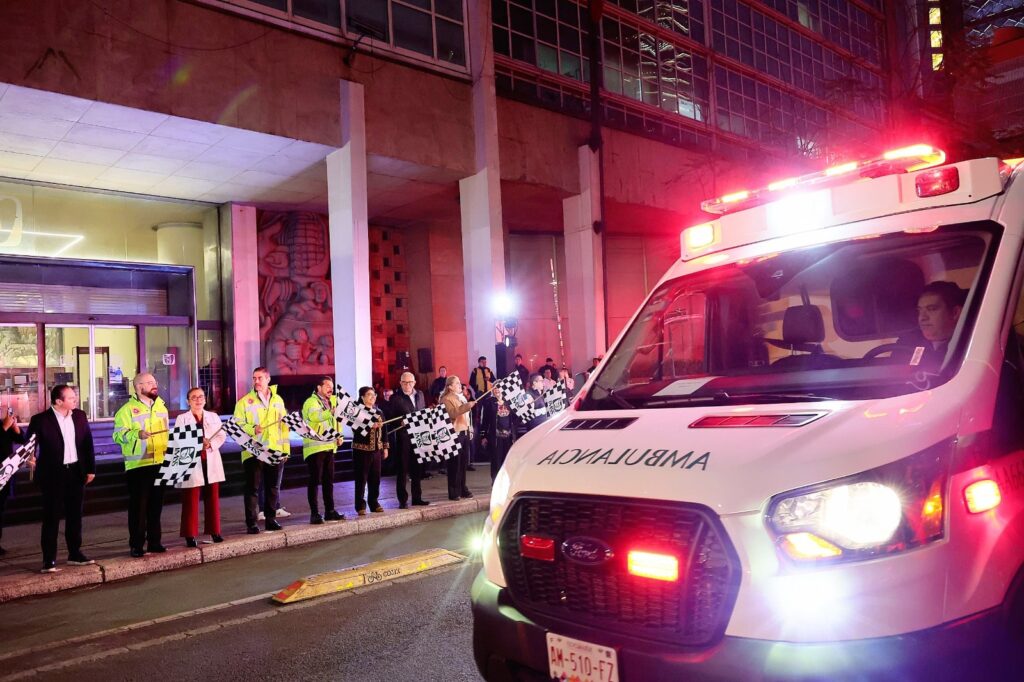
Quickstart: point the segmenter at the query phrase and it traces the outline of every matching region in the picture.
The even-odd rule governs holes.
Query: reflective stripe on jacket
[[[329,406],[326,406],[320,396],[315,393],[304,402],[302,410],[302,417],[308,427],[316,433],[322,433],[328,428],[333,428],[340,432],[343,424],[334,416],[334,411],[337,407],[338,401],[337,397],[333,395],[329,397]],[[321,441],[313,439],[303,438],[303,459],[307,458],[315,453],[335,450],[337,446],[337,441]]]
[[[271,449],[290,454],[289,428],[280,421],[287,413],[283,399],[277,393],[277,385],[269,386],[270,399],[266,407],[254,389],[246,394],[236,405],[233,416],[247,434],[266,445]],[[253,455],[243,449],[241,458],[243,462]],[[259,424],[263,429],[262,435],[256,437],[255,428]]]
[[[113,435],[113,439],[120,447],[124,458],[126,471],[145,466],[159,465],[163,462],[168,442],[169,414],[163,399],[158,396],[150,407],[133,395],[115,414]],[[143,429],[153,435],[146,439],[140,439],[139,434]],[[154,433],[160,431],[164,433]]]

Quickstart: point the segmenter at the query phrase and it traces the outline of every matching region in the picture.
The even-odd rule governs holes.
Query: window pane
[[[537,67],[554,73],[558,73],[558,63],[557,50],[542,43],[537,43]]]
[[[293,12],[295,16],[313,20],[321,23],[336,27],[340,27],[340,4],[339,0],[292,0]]]
[[[465,54],[465,44],[462,24],[457,24],[438,18],[436,22],[436,29],[438,45],[438,59],[460,65],[465,65],[466,61]]]
[[[91,371],[89,364],[89,327],[56,326],[46,325],[45,330],[46,374],[46,388],[50,389],[57,384],[66,384],[74,388],[79,398],[79,407],[90,416],[92,410]]]
[[[132,328],[109,328],[96,326],[94,330],[95,353],[94,360],[94,374],[96,381],[96,409],[95,418],[100,419],[113,418],[116,412],[129,399],[129,386],[138,369],[138,352],[136,330]]]
[[[6,416],[9,407],[19,422],[26,422],[37,410],[37,393],[38,385],[37,376],[38,362],[36,325],[0,325],[0,418]],[[10,453],[0,453],[3,457]]]
[[[347,2],[347,26],[349,31],[356,34],[364,35],[384,41],[389,39],[387,19],[387,0],[358,0],[358,2]]]
[[[418,7],[429,11],[431,7],[430,0],[402,0],[404,3]]]
[[[433,56],[433,42],[431,20],[430,15],[395,3],[392,7],[395,38],[395,46],[432,56]]]
[[[440,15],[461,21],[463,17],[463,13],[462,0],[435,0],[435,12]]]
[[[283,11],[287,11],[287,0],[251,0],[257,4],[258,4]]]

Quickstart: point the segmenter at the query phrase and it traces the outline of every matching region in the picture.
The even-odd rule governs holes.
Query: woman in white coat
[[[189,476],[180,484],[182,507],[180,535],[185,538],[187,547],[197,547],[199,497],[202,490],[204,502],[204,531],[211,536],[213,542],[222,542],[219,502],[219,483],[226,480],[220,450],[228,435],[222,430],[222,422],[217,414],[204,409],[206,401],[204,389],[194,386],[187,394],[189,410],[177,416],[174,426],[202,424],[204,437],[200,463],[193,468]]]

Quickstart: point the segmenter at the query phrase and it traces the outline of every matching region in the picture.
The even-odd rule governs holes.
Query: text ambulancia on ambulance
[[[717,219],[682,232],[680,257],[644,302],[570,408],[517,442],[494,484],[482,551],[483,569],[472,587],[476,663],[486,679],[550,679],[607,682],[685,679],[1024,679],[1024,580],[1024,185],[1018,160],[981,159],[949,164],[940,150],[920,145],[704,203]]]

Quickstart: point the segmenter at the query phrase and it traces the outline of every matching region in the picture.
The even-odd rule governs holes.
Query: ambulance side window
[[[993,456],[998,457],[1020,450],[1024,445],[1024,294],[1016,304],[1012,325],[1007,339],[1005,356],[1002,363],[993,423],[995,452]]]

